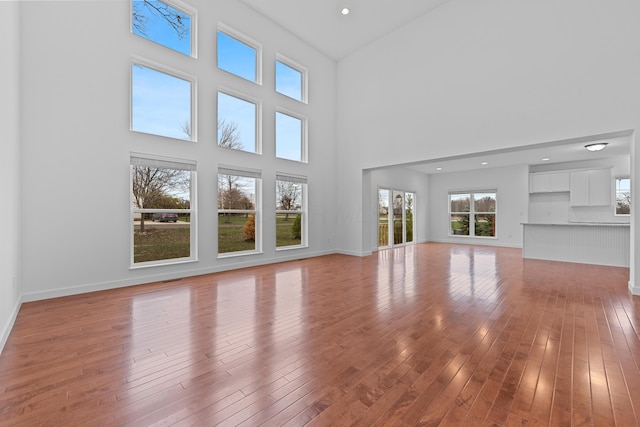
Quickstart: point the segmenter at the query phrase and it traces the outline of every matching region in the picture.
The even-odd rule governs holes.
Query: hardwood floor
[[[358,426],[400,425],[451,426],[635,426],[640,425],[640,300],[627,290],[628,269],[523,259],[518,249],[436,244],[422,244],[377,253],[365,258],[336,255],[24,304],[0,359],[0,426],[28,426],[265,425]]]

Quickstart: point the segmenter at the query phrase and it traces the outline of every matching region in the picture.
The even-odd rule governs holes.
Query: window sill
[[[286,246],[278,247],[276,248],[276,252],[293,250],[300,249],[308,248],[308,245],[293,245],[291,246]]]
[[[134,264],[129,267],[129,270],[134,270],[147,268],[151,267],[166,266],[171,265],[186,264],[191,263],[198,262],[198,258],[180,258],[178,259],[165,260],[153,261],[149,261],[147,262]]]
[[[260,255],[264,252],[260,251],[237,251],[239,252],[234,252],[219,254],[216,259],[222,259],[239,257],[251,255]]]

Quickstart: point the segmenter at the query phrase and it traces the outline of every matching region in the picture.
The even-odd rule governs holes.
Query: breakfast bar
[[[572,222],[568,223],[523,223],[523,258],[529,258],[614,266],[629,267],[630,253],[630,225],[626,223],[597,223]]]

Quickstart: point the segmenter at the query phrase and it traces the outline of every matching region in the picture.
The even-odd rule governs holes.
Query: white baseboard
[[[634,282],[633,284],[630,280],[628,286],[630,291],[633,295],[640,296],[640,285],[638,285],[634,286]]]
[[[364,257],[372,255],[373,251],[364,251],[360,252],[354,251],[338,250],[333,253],[344,255],[360,257]]]
[[[16,319],[20,309],[22,301],[20,297],[16,302],[12,313],[6,324],[4,326],[1,333],[0,338],[0,354],[1,354],[7,341]]]

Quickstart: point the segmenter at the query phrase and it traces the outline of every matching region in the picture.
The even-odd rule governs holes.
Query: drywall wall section
[[[20,23],[19,2],[0,2],[0,14],[6,21],[0,28],[0,57],[4,59],[0,70],[0,138],[2,142],[0,160],[0,179],[2,183],[4,203],[3,212],[4,229],[0,241],[0,351],[2,350],[18,310],[20,301],[19,297],[20,235],[20,189],[19,185],[20,145],[19,117],[20,107],[19,97],[20,77],[19,65],[20,61],[19,28]]]
[[[640,12],[640,3],[627,0],[596,2],[542,0],[534,2],[451,0],[432,12],[346,58],[338,63],[338,181],[344,186],[338,195],[342,213],[339,219],[339,249],[354,254],[369,249],[358,245],[364,234],[362,204],[352,196],[362,190],[362,170],[379,167],[573,138],[638,128],[640,121],[640,59],[635,41],[640,37],[640,31],[635,18]]]
[[[130,33],[130,1],[102,1],[80,2],[56,1],[22,3],[23,18],[21,29],[23,60],[22,79],[23,131],[23,293],[30,300],[242,267],[333,252],[335,247],[335,139],[335,62],[309,47],[278,26],[235,0],[188,0],[197,11],[198,59],[189,58]],[[130,270],[130,152],[197,161],[198,262]],[[197,86],[197,143],[130,132],[130,75],[133,56],[171,67],[194,78]],[[262,170],[262,198],[263,254],[217,259],[217,172],[219,164]],[[291,108],[290,99],[274,91],[275,60],[277,52],[306,67],[309,73],[309,103],[301,109],[309,121],[309,164],[303,164],[275,158],[275,108]],[[231,88],[262,101],[262,156],[217,147],[216,94],[219,88]],[[283,251],[275,251],[275,174],[283,172],[307,177],[309,200],[309,248]],[[262,44],[263,83],[259,86],[216,68],[216,36],[219,22]]]

